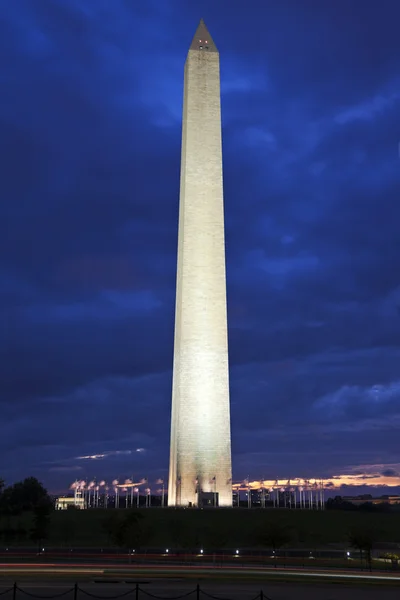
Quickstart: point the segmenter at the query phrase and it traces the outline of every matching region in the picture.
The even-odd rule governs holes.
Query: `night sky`
[[[233,460],[234,480],[337,476],[336,483],[400,484],[400,242],[400,63],[399,40],[400,4],[397,0],[249,0],[144,0],[0,0],[0,243],[1,361],[0,475],[9,483],[33,474],[53,491],[64,491],[75,478],[166,478],[168,470],[184,58],[202,16],[219,50],[221,63]]]

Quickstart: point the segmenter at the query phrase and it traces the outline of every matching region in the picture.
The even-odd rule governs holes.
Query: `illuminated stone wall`
[[[190,48],[185,66],[178,251],[172,405],[170,468],[168,492],[169,506],[193,504],[197,503],[196,492],[198,488],[205,492],[219,492],[219,506],[232,506],[231,442],[230,423],[225,258],[221,131],[219,54],[202,22]],[[208,49],[199,47],[203,41],[208,41]]]

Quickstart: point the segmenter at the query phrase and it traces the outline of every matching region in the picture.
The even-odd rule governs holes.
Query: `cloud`
[[[357,120],[364,120],[368,121],[377,117],[386,110],[393,108],[400,100],[400,92],[392,93],[386,96],[379,95],[372,98],[372,99],[361,104],[344,110],[335,117],[336,122],[341,125]],[[400,87],[400,81],[399,83],[399,89]]]
[[[222,97],[229,94],[245,94],[257,92],[264,92],[268,90],[268,79],[265,73],[254,68],[250,69],[248,64],[244,64],[240,65],[231,63],[225,63],[221,76],[221,91]]]
[[[383,471],[382,471],[381,475],[386,478],[387,477],[393,477],[400,478],[400,476],[399,472],[392,469],[387,469]]]
[[[162,306],[162,302],[156,298],[154,292],[145,290],[134,292],[124,292],[109,290],[103,290],[95,300],[91,302],[79,302],[63,305],[37,306],[31,305],[25,312],[24,316],[27,320],[42,323],[46,321],[65,322],[84,321],[108,319],[125,319],[131,315],[138,316],[142,314],[151,313]]]
[[[74,465],[69,466],[60,466],[50,467],[49,470],[50,473],[67,473],[78,472],[82,470],[82,467],[76,465]]]
[[[62,489],[69,471],[80,465],[82,478],[98,464],[105,477],[167,477],[172,366],[180,160],[183,64],[199,18],[194,5],[151,0],[145,3],[37,0],[33,3],[11,3],[0,27],[0,65],[1,71],[0,136],[2,196],[0,204],[1,409],[0,443],[5,459],[7,480],[35,473],[55,489]],[[389,485],[395,479],[398,415],[399,318],[398,245],[398,38],[396,11],[385,2],[378,10],[366,5],[360,22],[355,0],[320,7],[310,1],[287,0],[272,7],[256,1],[257,17],[245,16],[234,5],[205,3],[204,16],[221,53],[221,74],[234,480],[279,476],[329,477],[339,473],[345,485],[364,483]],[[101,460],[85,459],[77,465],[75,456],[101,456]],[[351,465],[359,475],[345,471]]]
[[[100,454],[96,454],[76,457],[77,460],[99,460],[113,456],[127,456],[131,455],[135,452],[139,452],[142,453],[146,451],[144,448],[138,448],[133,451],[131,450],[114,450],[105,452]]]
[[[320,398],[316,403],[317,410],[326,412],[331,416],[337,415],[338,416],[343,415],[354,410],[364,410],[364,414],[378,417],[384,410],[391,412],[398,410],[400,395],[400,382],[392,382],[388,385],[376,384],[368,388],[361,388],[357,386],[345,386],[333,393]]]

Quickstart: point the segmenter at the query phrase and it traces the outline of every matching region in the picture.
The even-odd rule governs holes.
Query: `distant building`
[[[343,496],[343,500],[351,503],[355,505],[359,505],[369,503],[374,505],[387,504],[393,505],[400,504],[400,495],[383,495],[378,497],[374,497],[369,494],[362,494],[364,495],[352,496]]]
[[[85,509],[85,503],[83,497],[60,497],[56,499],[55,506],[55,510],[66,510],[71,507],[79,509]]]

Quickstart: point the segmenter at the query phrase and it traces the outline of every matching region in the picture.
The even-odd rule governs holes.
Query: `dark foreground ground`
[[[195,581],[173,580],[143,580],[140,585],[139,592],[137,597],[134,583],[125,584],[115,583],[99,583],[87,582],[79,584],[79,588],[75,597],[73,589],[73,582],[67,581],[50,581],[26,580],[21,583],[14,599],[12,590],[4,594],[12,585],[12,580],[7,581],[3,579],[0,583],[0,595],[5,600],[25,600],[30,597],[39,598],[63,598],[67,600],[111,599],[115,600],[119,597],[135,600],[145,600],[149,598],[176,599],[184,597],[195,600],[254,600],[262,597],[266,600],[349,600],[398,600],[400,596],[400,587],[381,586],[377,584],[371,585],[365,584],[361,586],[329,583],[323,584],[303,584],[268,582],[225,582],[202,581],[199,595],[197,594]],[[262,588],[264,596],[259,596]]]
[[[271,524],[285,528],[289,535],[288,547],[315,550],[334,544],[338,549],[348,550],[348,535],[354,529],[366,531],[371,530],[377,534],[373,542],[396,543],[400,538],[400,510],[388,513],[375,513],[327,510],[323,511],[272,509],[235,509],[199,510],[144,508],[139,511],[141,518],[141,539],[132,541],[128,546],[145,549],[184,549],[209,548],[254,549],[268,546],[263,534]],[[114,545],[113,533],[116,529],[116,521],[124,518],[130,510],[93,509],[81,510],[53,511],[45,546],[71,548],[108,548]],[[17,529],[21,533],[11,540],[2,539],[3,547],[31,545],[28,534],[32,527],[32,514],[26,513],[0,525]]]

